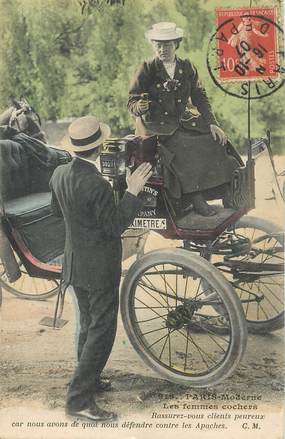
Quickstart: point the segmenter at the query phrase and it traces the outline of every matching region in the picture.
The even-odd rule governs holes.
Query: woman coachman
[[[128,108],[132,115],[136,117],[136,134],[144,136],[151,135],[158,135],[159,145],[159,151],[163,166],[164,183],[172,205],[176,208],[181,208],[181,200],[185,210],[191,204],[199,215],[210,216],[216,213],[215,208],[207,203],[207,199],[223,198],[229,206],[229,188],[234,170],[243,164],[239,156],[228,141],[225,133],[219,126],[213,113],[205,90],[202,86],[195,66],[189,60],[180,58],[175,54],[183,37],[183,30],[176,27],[175,23],[167,22],[161,22],[153,25],[151,29],[145,34],[154,49],[155,56],[152,60],[144,62],[138,70],[133,80],[129,93]],[[195,105],[196,111],[192,112]]]

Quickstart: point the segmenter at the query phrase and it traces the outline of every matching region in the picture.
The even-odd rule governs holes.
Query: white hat
[[[61,142],[61,145],[66,149],[76,152],[82,152],[94,149],[95,148],[102,144],[104,140],[110,136],[111,132],[110,127],[107,125],[98,121],[95,116],[88,115],[77,119],[72,122],[68,129],[68,133]]]
[[[183,31],[181,28],[177,28],[175,23],[171,22],[161,22],[153,25],[151,29],[145,33],[145,37],[149,40],[160,41],[168,41],[180,39],[183,37]]]

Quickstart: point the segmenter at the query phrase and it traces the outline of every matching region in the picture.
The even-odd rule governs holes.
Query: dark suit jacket
[[[184,128],[193,130],[193,119],[189,119],[189,112],[185,111],[190,97],[192,102],[198,109],[204,120],[204,125],[201,132],[209,132],[209,124],[218,124],[212,112],[205,90],[200,83],[197,71],[193,64],[188,60],[177,59],[174,78],[177,82],[177,90],[166,91],[164,84],[170,78],[161,61],[157,58],[154,59],[143,63],[136,74],[129,92],[128,107],[129,111],[136,117],[137,129],[137,134],[141,135],[154,133],[164,135],[172,134],[180,124],[183,119],[186,120],[182,124]],[[149,93],[149,97],[151,101],[149,112],[140,117],[137,107],[137,103],[140,98],[142,93]]]
[[[119,282],[121,271],[121,241],[120,237],[123,232],[131,223],[141,205],[139,199],[127,191],[117,207],[114,202],[113,193],[110,183],[104,179],[94,165],[79,158],[74,158],[70,163],[56,168],[50,182],[53,198],[53,207],[55,214],[63,214],[66,226],[66,236],[64,262],[63,277],[65,283],[88,289],[104,288]]]

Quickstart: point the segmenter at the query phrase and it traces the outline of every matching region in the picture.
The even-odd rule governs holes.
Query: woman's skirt
[[[243,165],[241,158],[229,142],[225,145],[221,145],[219,142],[214,140],[211,134],[194,134],[190,131],[180,127],[175,133],[170,136],[159,136],[159,143],[160,141],[159,150],[163,167],[164,184],[170,195],[175,198],[180,198],[182,194],[188,194],[193,192],[202,191],[222,185],[231,181],[234,170]]]

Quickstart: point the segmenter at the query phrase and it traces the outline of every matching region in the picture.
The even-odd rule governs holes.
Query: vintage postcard
[[[0,439],[181,438],[283,439],[284,435],[284,218],[285,193],[284,2],[280,0],[16,0],[0,0],[0,317]]]

